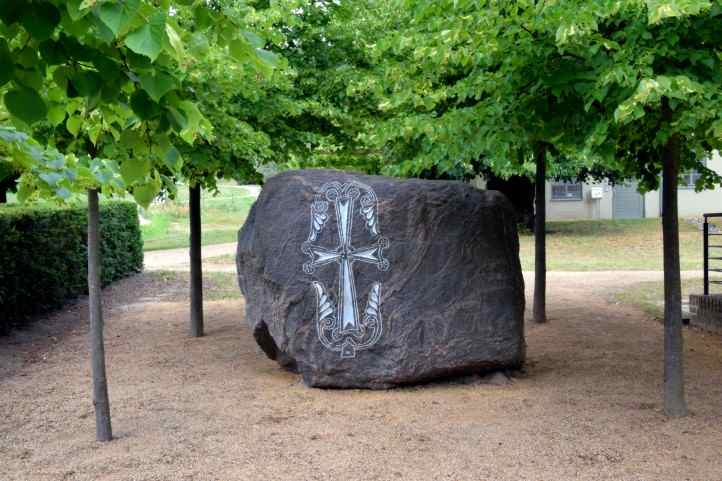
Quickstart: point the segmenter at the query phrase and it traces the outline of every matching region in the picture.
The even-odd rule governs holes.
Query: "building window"
[[[582,194],[582,183],[560,182],[554,182],[552,185],[552,201],[580,201],[583,199]]]

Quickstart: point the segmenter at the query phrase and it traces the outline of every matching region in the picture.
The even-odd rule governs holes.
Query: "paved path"
[[[189,271],[189,248],[176,248],[178,249],[161,250],[145,252],[144,257],[144,268],[149,271],[160,270]],[[226,243],[222,244],[206,245],[202,247],[202,258],[205,260],[209,258],[227,255],[235,255],[236,247],[236,243]],[[233,260],[225,264],[218,264],[205,262],[203,267],[206,271],[229,272],[235,272],[235,266]]]

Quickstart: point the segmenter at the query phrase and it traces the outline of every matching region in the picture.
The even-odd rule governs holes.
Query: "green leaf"
[[[47,112],[47,107],[45,103],[38,93],[34,90],[29,88],[19,87],[6,93],[4,97],[5,104],[8,110],[12,115],[29,124],[45,119]]]
[[[164,162],[172,171],[177,172],[179,171],[182,165],[182,158],[180,153],[176,147],[172,146],[170,148],[164,157]]]
[[[14,80],[18,83],[33,90],[39,91],[43,89],[43,83],[44,79],[43,74],[39,69],[28,69],[16,68],[13,73],[15,77]]]
[[[193,9],[194,14],[195,26],[200,29],[204,29],[210,26],[214,23],[213,17],[210,12],[210,10],[207,6],[201,3]]]
[[[170,125],[175,131],[180,132],[186,128],[188,124],[188,120],[184,112],[177,109],[173,107],[168,107],[166,117]]]
[[[268,65],[269,67],[274,68],[278,67],[279,61],[279,56],[272,52],[262,49],[257,49],[256,52],[261,61]]]
[[[36,41],[41,41],[50,38],[55,28],[60,22],[61,17],[60,12],[53,4],[46,2],[34,4],[29,8],[25,8],[21,21],[24,27]]]
[[[136,182],[143,180],[150,171],[150,165],[148,161],[143,158],[136,156],[124,160],[120,166],[120,172],[123,179],[128,186]]]
[[[151,18],[150,22],[144,25],[126,36],[125,42],[126,46],[132,51],[138,54],[146,56],[152,61],[156,60],[161,51],[165,34],[165,14],[159,13]]]
[[[171,52],[179,63],[181,63],[185,60],[186,54],[183,44],[179,34],[173,26],[169,22],[165,26],[166,35],[169,43],[172,50]]]
[[[140,86],[149,94],[151,98],[157,102],[167,93],[177,87],[177,83],[175,77],[161,72],[159,72],[154,75],[145,74],[140,76]]]
[[[66,129],[76,138],[78,134],[82,125],[82,118],[77,116],[72,116],[67,119],[66,124]]]
[[[235,39],[230,42],[228,46],[230,55],[236,60],[240,62],[246,62],[254,56],[254,51],[248,42],[244,39]]]
[[[160,183],[154,180],[143,185],[138,186],[133,189],[133,195],[135,199],[143,208],[147,208],[160,191]]]
[[[62,105],[55,105],[49,109],[48,114],[48,119],[52,125],[56,126],[62,123],[66,116],[65,107]]]
[[[50,65],[58,65],[66,62],[68,58],[60,43],[50,40],[46,40],[40,44],[39,49],[42,58]]]
[[[56,195],[64,200],[68,200],[71,196],[71,191],[64,187],[59,187],[61,188],[56,189]]]
[[[81,0],[67,0],[66,5],[68,15],[73,22],[75,22],[80,19],[88,13],[88,10],[80,10]]]
[[[265,45],[265,41],[261,37],[256,34],[252,32],[247,32],[247,31],[242,33],[242,34],[250,44],[253,48],[261,48]]]
[[[104,3],[98,10],[98,16],[103,23],[110,29],[116,38],[126,32],[131,25],[139,5],[138,0],[128,0],[121,3]]]
[[[100,94],[103,82],[103,79],[100,74],[90,71],[82,71],[70,79],[77,93],[84,97],[92,97]]]
[[[64,178],[61,174],[54,172],[50,172],[44,173],[39,174],[39,178],[48,184],[54,186],[60,181]]]
[[[712,4],[710,0],[647,0],[648,20],[648,24],[657,24],[668,18],[697,15],[702,11],[711,8]]]
[[[196,32],[191,35],[189,43],[189,48],[191,52],[194,56],[201,57],[208,53],[210,46],[207,37],[203,34],[199,32]]]
[[[88,130],[88,134],[89,138],[93,144],[93,145],[97,145],[98,141],[98,139],[102,131],[102,126],[98,123],[91,125],[91,126]]]
[[[145,90],[137,90],[131,97],[130,105],[133,111],[141,120],[149,120],[154,118],[161,113],[160,105],[153,101]]]

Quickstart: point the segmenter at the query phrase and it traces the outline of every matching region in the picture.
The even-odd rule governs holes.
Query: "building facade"
[[[547,220],[614,219],[652,218],[661,216],[661,190],[639,194],[636,184],[612,185],[607,182],[588,183],[547,182],[546,188],[547,210]],[[678,195],[679,213],[681,217],[697,216],[705,212],[722,212],[722,187],[697,193],[693,187],[698,177],[694,171],[683,176],[680,180]],[[722,175],[722,157],[716,151],[711,158],[707,160],[706,166]]]

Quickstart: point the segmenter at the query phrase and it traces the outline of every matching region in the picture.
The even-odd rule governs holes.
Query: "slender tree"
[[[535,226],[534,230],[535,242],[535,281],[533,305],[533,318],[535,322],[540,323],[546,322],[546,177],[546,146],[542,143],[537,143],[535,150],[536,176],[535,177]]]
[[[90,331],[91,359],[93,387],[93,403],[95,411],[96,425],[96,440],[101,441],[111,441],[112,433],[105,361],[105,354],[103,334],[103,323],[101,283],[100,240],[100,222],[98,189],[87,189],[88,211],[87,221],[88,269],[88,280]]]
[[[194,337],[202,337],[204,333],[202,275],[201,234],[201,186],[197,184],[189,186],[189,212],[190,234],[190,334]]]
[[[669,416],[681,416],[687,413],[684,391],[683,360],[684,355],[681,316],[681,294],[677,197],[678,177],[681,171],[696,169],[701,173],[696,187],[701,190],[722,183],[722,178],[702,164],[703,158],[722,146],[722,52],[719,22],[722,6],[718,1],[627,1],[614,5],[603,2],[571,2],[551,7],[547,13],[557,24],[557,45],[577,58],[578,65],[595,81],[585,91],[585,105],[595,115],[597,124],[586,141],[586,150],[602,157],[607,164],[612,164],[626,177],[639,179],[642,190],[658,188],[662,176],[664,281],[665,287],[664,350],[664,409]]]
[[[664,394],[665,412],[672,416],[685,416],[687,412],[684,387],[682,318],[678,210],[678,182],[680,159],[680,140],[678,134],[672,134],[664,145],[662,202],[663,214],[663,238],[665,317],[664,334]],[[663,99],[663,104],[667,104],[669,100]]]

